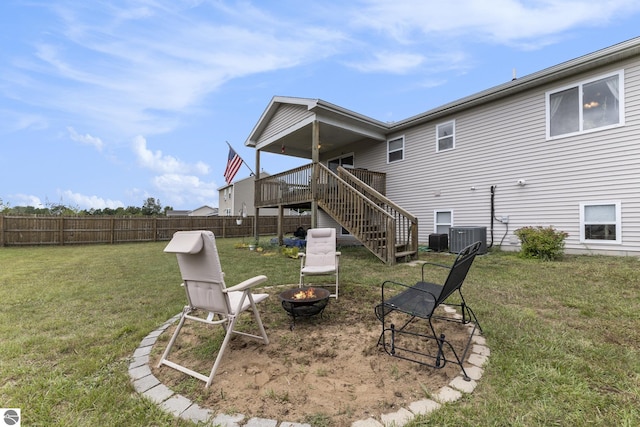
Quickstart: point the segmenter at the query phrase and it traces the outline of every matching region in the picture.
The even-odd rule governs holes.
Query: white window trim
[[[452,209],[437,209],[433,211],[433,229],[434,233],[438,233],[438,225],[449,225],[450,229],[454,227],[454,210]],[[450,223],[438,223],[437,221],[438,213],[444,213],[442,212],[446,212],[450,214]]]
[[[329,163],[333,161],[338,161],[338,163],[346,169],[350,169],[355,168],[355,157],[354,152],[350,152],[350,153],[343,154],[339,156],[332,158],[328,159],[325,166],[329,167]],[[342,164],[341,160],[349,157],[353,157],[354,165],[342,165]]]
[[[621,206],[621,201],[617,200],[607,200],[603,201],[593,201],[580,203],[580,243],[599,244],[607,245],[622,244]],[[616,213],[616,217],[615,221],[616,227],[616,240],[586,239],[584,227],[585,225],[585,206],[597,206],[599,205],[615,205]]]
[[[449,121],[438,123],[435,128],[436,138],[436,153],[450,151],[455,149],[456,143],[456,120],[449,120]],[[452,147],[441,150],[439,143],[441,138],[439,136],[439,130],[438,132],[440,126],[449,125],[447,124],[452,124],[452,128],[453,130],[452,135],[446,137],[452,137]]]
[[[602,75],[558,88],[545,92],[545,106],[546,128],[546,140],[554,140],[572,136],[584,134],[620,127],[625,125],[625,90],[624,70],[618,70],[618,71]],[[550,135],[551,127],[551,118],[549,112],[550,100],[550,96],[556,93],[577,87],[579,96],[579,105],[582,105],[582,87],[587,84],[610,77],[618,74],[619,87],[618,92],[619,116],[619,123],[586,130],[582,130],[583,123],[582,108],[579,109],[579,123],[580,131],[553,136]]]
[[[392,138],[387,140],[387,164],[399,162],[404,160],[405,158],[405,136],[403,135],[401,136]],[[389,160],[390,150],[390,143],[398,140],[402,140],[402,148],[398,150],[394,150],[393,152],[400,151],[402,152],[402,156],[400,159],[392,161]]]

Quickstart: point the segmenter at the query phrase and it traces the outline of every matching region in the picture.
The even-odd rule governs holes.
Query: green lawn
[[[520,259],[515,254],[492,253],[477,258],[464,287],[465,297],[482,324],[492,356],[474,393],[425,417],[418,417],[411,426],[536,426],[565,425],[640,426],[640,261],[636,258],[570,256],[561,261],[545,263]],[[129,358],[144,337],[182,309],[185,300],[174,255],[162,253],[165,243],[55,247],[0,248],[0,407],[21,407],[24,425],[56,426],[139,425],[192,425],[164,413],[134,392],[128,377]],[[419,268],[403,265],[387,267],[360,248],[342,248],[340,303],[348,304],[350,296],[367,292],[372,316],[381,281],[388,279],[409,282],[417,280]],[[281,255],[276,248],[267,247],[263,253],[233,248],[239,239],[219,239],[218,246],[228,286],[257,274],[267,274],[269,285],[297,283],[299,262]],[[449,262],[454,258],[447,254],[422,253],[420,258]]]

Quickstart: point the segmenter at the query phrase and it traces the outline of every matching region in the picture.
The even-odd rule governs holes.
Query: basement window
[[[434,213],[434,230],[436,234],[449,234],[449,230],[453,225],[453,211],[449,210],[435,210]]]
[[[580,220],[581,224],[580,233],[580,241],[583,243],[604,243],[621,244],[621,203],[617,201],[606,202],[586,202],[580,204]]]

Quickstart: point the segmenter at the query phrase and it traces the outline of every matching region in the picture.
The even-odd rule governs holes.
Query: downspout
[[[494,241],[494,229],[495,207],[495,190],[496,186],[494,185],[493,184],[490,188],[490,194],[491,192],[490,201],[491,218],[490,227],[490,232],[491,242],[488,247],[489,248],[493,247]]]

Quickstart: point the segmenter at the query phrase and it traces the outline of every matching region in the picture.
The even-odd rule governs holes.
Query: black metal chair
[[[448,360],[460,365],[465,380],[470,380],[464,368],[463,364],[476,331],[483,332],[473,311],[467,304],[461,292],[461,287],[480,248],[481,242],[476,242],[460,251],[453,264],[449,266],[432,263],[423,263],[421,281],[411,286],[388,280],[381,285],[382,302],[375,307],[376,316],[382,323],[382,331],[378,343],[390,355],[436,368],[443,368]],[[437,333],[433,321],[435,319],[458,322],[465,324],[472,324],[468,339],[460,356],[450,341],[447,341],[444,333]],[[448,269],[448,275],[442,284],[425,281],[425,267],[431,266]],[[448,306],[460,307],[461,315],[455,316],[434,313],[456,290],[460,299],[460,303],[447,303]],[[417,319],[426,319],[430,328],[425,328]],[[397,328],[395,322],[405,323]]]

